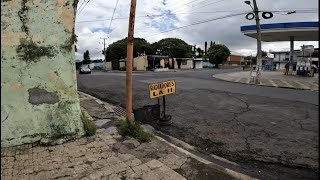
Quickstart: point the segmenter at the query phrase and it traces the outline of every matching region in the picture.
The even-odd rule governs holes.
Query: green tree
[[[217,67],[218,67],[218,64],[220,64],[227,59],[230,54],[230,50],[225,45],[219,44],[213,44],[213,46],[209,48],[207,56],[208,57],[210,62],[216,65],[214,66]]]
[[[85,64],[91,64],[90,56],[89,51],[90,50],[86,50],[86,52],[84,52],[83,59],[82,63]]]
[[[176,38],[166,38],[152,44],[153,48],[154,49],[159,50],[159,52],[163,55],[167,55],[171,57],[177,58],[181,58],[190,57],[194,56],[194,53],[192,49],[192,46],[188,44],[184,41],[180,39]]]
[[[262,58],[264,58],[268,57],[267,54],[269,54],[265,51],[262,51]]]
[[[206,56],[207,52],[207,41],[205,41],[205,51],[204,49],[205,53],[204,53]]]
[[[203,53],[203,51],[199,46],[196,50],[198,53],[197,57],[200,58],[198,57],[202,57]]]
[[[118,60],[124,58],[126,58],[127,46],[127,38],[124,38],[109,45],[109,46],[106,50],[107,61],[114,60]],[[139,56],[139,54],[145,53],[150,55],[155,53],[155,51],[151,45],[151,44],[146,41],[145,39],[141,38],[134,38],[133,52],[133,56],[134,58],[138,56]]]

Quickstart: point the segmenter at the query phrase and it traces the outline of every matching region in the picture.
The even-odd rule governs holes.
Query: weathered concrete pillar
[[[84,134],[76,83],[75,55],[74,50],[74,19],[77,0],[1,0],[1,146],[8,146],[34,142],[46,137],[53,139],[63,137],[71,137],[80,136]]]

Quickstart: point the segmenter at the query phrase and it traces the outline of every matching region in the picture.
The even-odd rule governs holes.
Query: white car
[[[91,69],[87,67],[80,67],[79,70],[79,74],[91,74]]]

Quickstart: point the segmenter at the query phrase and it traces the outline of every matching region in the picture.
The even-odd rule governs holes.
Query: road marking
[[[311,89],[311,88],[302,83],[298,81],[295,81],[295,83],[299,84],[301,86],[305,89]]]
[[[269,80],[269,81],[273,86],[278,87],[278,86],[273,80]]]
[[[266,84],[262,83],[262,80],[261,80],[260,79],[259,85],[264,86]]]
[[[295,87],[290,84],[286,81],[282,80],[279,80],[282,82],[288,86],[288,87],[295,88]]]

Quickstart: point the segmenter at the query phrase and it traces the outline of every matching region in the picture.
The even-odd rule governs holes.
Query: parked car
[[[87,67],[80,67],[79,70],[79,74],[91,74],[91,69]]]

